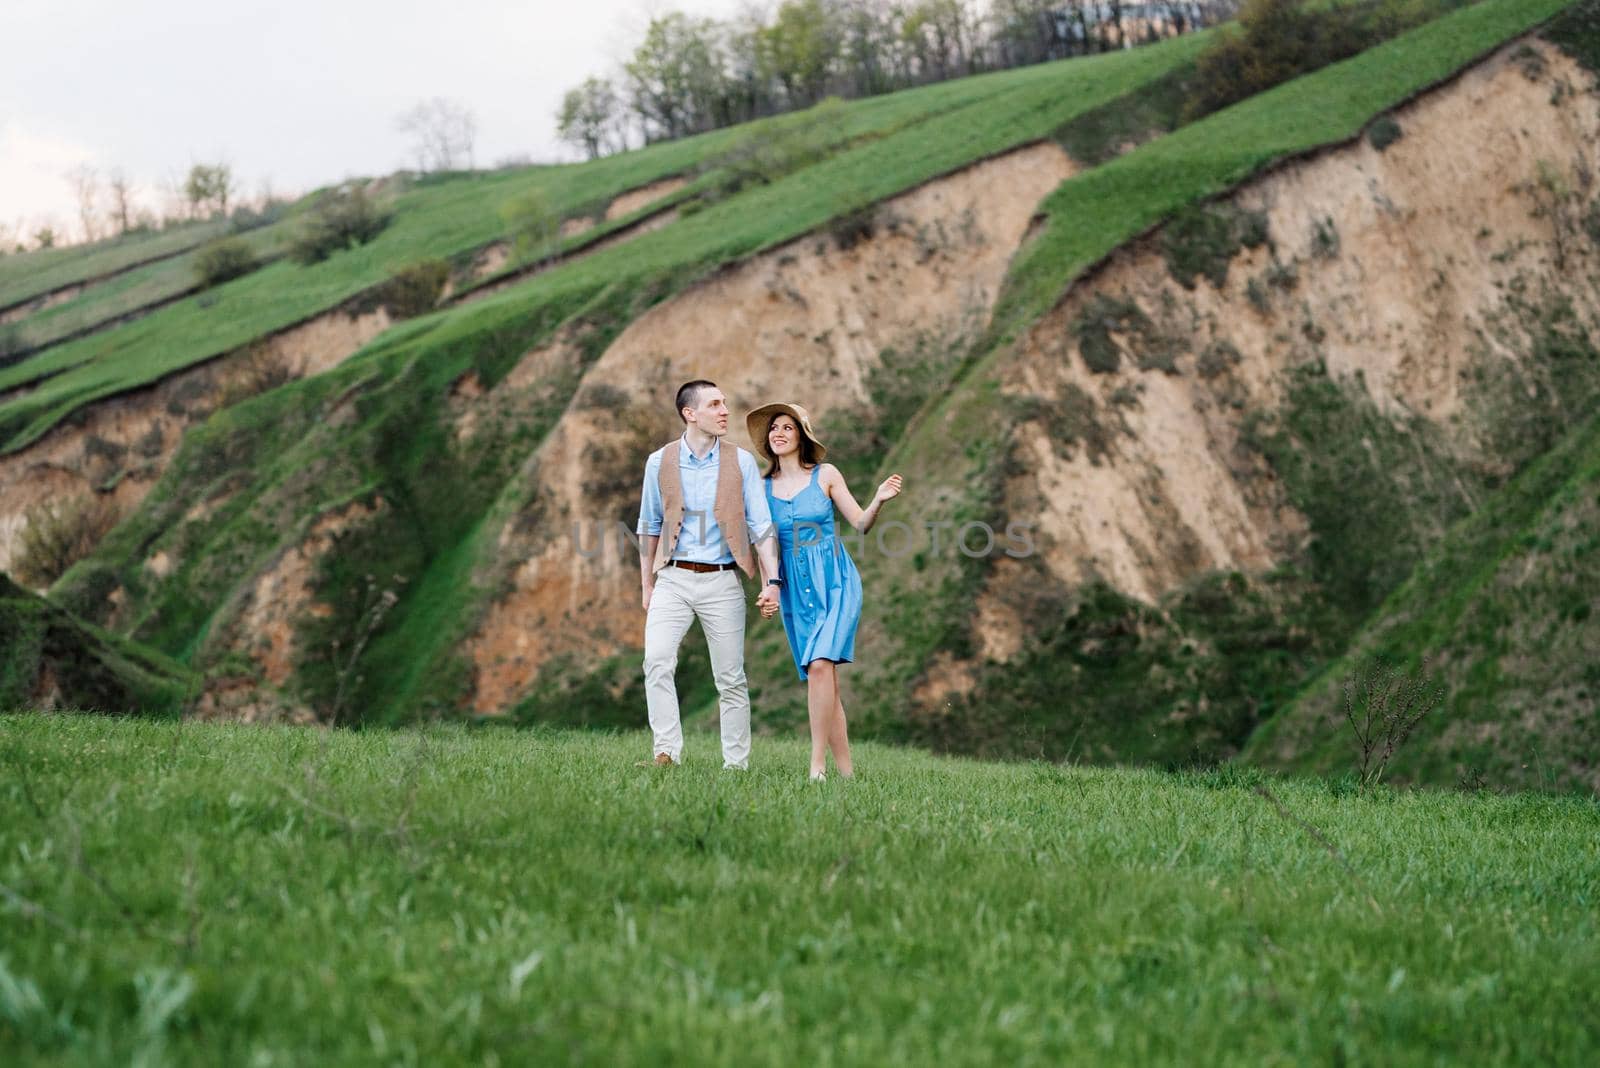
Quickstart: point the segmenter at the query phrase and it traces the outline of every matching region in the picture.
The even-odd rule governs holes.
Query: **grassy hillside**
[[[360,706],[391,718],[429,707],[453,707],[462,678],[452,648],[486,591],[474,588],[472,569],[485,548],[485,519],[524,504],[516,470],[572,397],[581,368],[540,384],[528,418],[495,428],[465,453],[455,448],[445,400],[455,380],[471,369],[487,387],[499,381],[520,356],[565,323],[582,328],[586,360],[594,358],[640,311],[722,262],[789,239],[935,175],[1043,136],[1074,115],[1127,92],[1193,53],[1197,41],[1188,38],[1134,52],[983,77],[959,96],[943,85],[919,123],[905,118],[913,93],[879,103],[876,121],[895,130],[779,180],[714,204],[658,232],[550,271],[478,303],[410,322],[388,333],[335,371],[285,387],[224,412],[190,436],[146,505],[57,587],[64,604],[95,612],[110,584],[121,583],[130,595],[132,634],[186,660],[202,648],[213,626],[223,627],[240,579],[282,543],[297,543],[299,527],[327,509],[375,494],[404,503],[358,538],[338,547],[318,588],[328,602],[360,612],[362,575],[406,575],[401,603],[368,648]],[[135,546],[169,545],[183,569],[155,588],[135,563]],[[192,504],[227,493],[227,502],[205,522],[181,526]],[[319,695],[333,688],[325,666],[307,665],[305,684]],[[334,402],[351,405],[355,419],[329,420]],[[341,615],[323,628],[330,639],[354,620]],[[156,314],[133,325],[159,337]]]
[[[442,416],[452,382],[471,369],[486,386],[499,381],[517,358],[564,323],[579,326],[590,359],[642,310],[719,263],[777,244],[942,172],[1047,134],[1187,61],[1203,41],[1185,38],[1146,50],[992,75],[978,83],[1002,88],[975,97],[764,186],[759,185],[626,245],[584,258],[479,303],[397,328],[334,374],[288,388],[226,413],[189,441],[145,510],[111,538],[96,559],[68,577],[60,595],[90,607],[114,585],[125,587],[134,634],[175,656],[195,657],[228,635],[241,580],[280,546],[298,541],[300,524],[354,499],[403,501],[338,551],[317,579],[321,601],[343,607],[328,624],[310,628],[299,686],[321,701],[336,688],[324,649],[342,629],[361,625],[365,574],[403,577],[396,606],[366,649],[358,707],[400,717],[420,708],[447,708],[465,677],[453,648],[472,625],[485,593],[474,587],[475,572],[501,519],[526,504],[526,491],[513,473],[571,399],[582,367],[541,385],[531,412],[457,455]],[[1510,0],[1491,6],[1516,18],[1468,23],[1479,52],[1542,15],[1548,5]],[[165,548],[182,569],[156,587],[134,562],[133,547]],[[885,690],[895,704],[904,700],[904,678],[924,669],[928,648],[893,659],[902,672]],[[964,604],[939,592],[942,608],[921,609],[917,624],[897,631],[921,636]],[[1392,83],[1388,98],[1362,100],[1363,107],[1389,105],[1438,76],[1424,69],[1413,82]],[[1417,48],[1416,34],[1458,37],[1458,13],[1385,48]],[[354,391],[360,418],[332,426],[325,413],[348,390]],[[1323,87],[1366,78],[1366,67],[1337,67],[1313,76]],[[202,524],[183,521],[195,503],[225,499]],[[1238,122],[1234,109],[1186,129],[1194,137],[1216,125]],[[1157,141],[1124,158],[1135,161],[1163,142]],[[977,421],[962,440],[988,431]],[[924,462],[939,462],[939,450],[927,449]],[[914,450],[935,439],[914,437]],[[929,484],[950,484],[948,471]]]
[[[283,260],[206,293],[185,299],[123,326],[48,349],[0,373],[0,390],[37,383],[34,391],[0,404],[0,436],[7,451],[24,447],[77,407],[149,382],[335,307],[419,260],[466,253],[501,235],[500,203],[530,185],[528,173],[465,176],[412,190],[399,196],[394,221],[376,240],[309,267]],[[601,177],[591,187],[560,183],[566,199],[551,199],[555,210],[576,208],[607,188]],[[614,193],[633,187],[637,164],[612,177]]]
[[[234,668],[252,634],[244,616],[255,578],[325,519],[368,509],[371,517],[333,540],[308,582],[322,609],[295,617],[294,696],[323,714],[383,723],[458,713],[472,680],[459,646],[509,580],[494,544],[511,519],[543,524],[533,458],[599,354],[641,313],[723,266],[793,239],[866,220],[874,204],[946,172],[1044,137],[1058,137],[1098,161],[1114,131],[1172,126],[1173,84],[1206,43],[1200,35],[1138,50],[984,76],[846,105],[806,167],[717,197],[752,130],[731,130],[579,166],[436,178],[397,194],[395,223],[374,242],[310,268],[284,263],[0,372],[0,386],[39,386],[0,405],[0,449],[18,450],[81,407],[347,301],[420,257],[464,257],[501,235],[500,205],[535,189],[564,217],[598,213],[615,194],[676,173],[692,179],[672,200],[683,212],[668,228],[560,265],[486,299],[400,324],[335,370],[246,399],[194,429],[145,503],[52,590],[52,599],[91,620],[106,621],[117,593],[118,630],[193,669]],[[1408,487],[1459,475],[1498,510],[1500,482],[1554,443],[1531,431],[1503,444],[1495,477],[1436,462],[1432,443],[1308,372],[1291,387],[1287,411],[1252,423],[1246,445],[1268,465],[1316,533],[1305,555],[1273,575],[1208,575],[1151,606],[1099,585],[1064,591],[1040,580],[1014,608],[1032,622],[1021,656],[1007,665],[977,664],[973,689],[949,700],[942,715],[913,721],[910,695],[946,662],[978,660],[973,602],[992,574],[982,560],[866,557],[870,643],[850,698],[861,734],[1006,757],[1076,755],[1110,762],[1207,763],[1237,751],[1256,726],[1293,705],[1281,734],[1263,733],[1252,755],[1293,763],[1271,748],[1314,714],[1353,636],[1464,510],[1457,497],[1406,497]],[[896,448],[855,458],[858,494],[877,466],[908,474],[907,515],[992,519],[1014,474],[1012,429],[1042,413],[1001,397],[999,382],[1016,340],[1097,260],[1162,221],[1203,219],[1196,207],[1281,159],[1356,136],[1370,121],[1562,9],[1558,0],[1483,0],[1351,59],[1234,106],[1077,175],[1044,202],[1050,223],[1017,257],[990,334],[975,350],[913,357],[873,382],[872,433]],[[639,721],[638,659],[628,654],[598,666],[552,665],[514,716],[588,723]],[[487,390],[560,330],[577,348],[463,446],[455,437],[454,390],[466,375]],[[1583,612],[1552,563],[1546,592],[1499,601],[1525,660],[1514,679],[1536,679],[1541,649],[1575,672],[1582,638],[1550,643],[1542,620]],[[773,629],[752,636],[752,672],[765,718],[780,729],[803,721],[803,696]],[[1520,409],[1529,423],[1592,404],[1600,366],[1577,350],[1565,386]],[[1478,723],[1504,702],[1506,667],[1464,680],[1457,720]],[[1402,776],[1452,783],[1466,748],[1425,744]],[[1293,736],[1319,771],[1341,767],[1336,733]],[[685,706],[692,712],[712,695],[702,661],[685,653]],[[1567,733],[1567,787],[1590,781],[1578,758],[1590,736]],[[1500,550],[1531,530],[1538,501],[1496,536]],[[804,113],[757,126],[761,137],[806,129]],[[1589,513],[1566,510],[1540,519],[1576,530]],[[1403,659],[1419,657],[1428,643],[1408,638],[1389,647]],[[573,251],[631,220],[618,219],[568,243]],[[1539,783],[1500,765],[1496,784]],[[1563,684],[1591,699],[1595,680],[1574,676]],[[159,552],[174,570],[158,578],[144,563]],[[379,592],[393,593],[394,605],[370,624]]]
[[[907,719],[904,696],[940,660],[974,658],[978,642],[970,606],[992,572],[986,563],[949,555],[941,562],[873,560],[872,588],[890,591],[869,603],[873,630],[891,636],[873,657],[887,666],[864,679],[863,694],[875,732],[955,751],[1202,763],[1235,753],[1255,728],[1293,700],[1300,687],[1340,653],[1361,622],[1409,572],[1437,532],[1463,515],[1461,497],[1431,493],[1442,471],[1459,472],[1470,465],[1457,457],[1452,471],[1421,427],[1383,417],[1364,399],[1307,369],[1289,393],[1281,439],[1262,429],[1246,439],[1310,519],[1316,536],[1298,560],[1270,575],[1207,575],[1151,606],[1099,584],[1068,591],[1042,573],[1003,610],[1027,621],[1020,655],[1005,664],[979,665],[974,687],[923,718]],[[1355,136],[1369,121],[1564,6],[1540,3],[1483,3],[1458,11],[1353,58],[1243,102],[1064,182],[1044,204],[1053,222],[1013,263],[1009,290],[995,319],[993,345],[974,358],[957,388],[933,399],[885,465],[908,474],[912,514],[950,508],[978,519],[1002,514],[1006,481],[1016,473],[1009,440],[994,430],[1019,424],[1026,414],[999,391],[1001,376],[1017,356],[1013,341],[1089,266],[1157,221],[1198,219],[1198,205],[1278,158]],[[1568,366],[1559,388],[1539,396],[1540,419],[1589,401],[1600,368],[1586,360],[1554,361]],[[1540,434],[1509,434],[1499,458],[1514,470],[1546,447]],[[1086,434],[1082,417],[1058,411],[1040,418],[1051,435]],[[1523,327],[1536,339],[1546,310],[1529,306]],[[1234,237],[1206,253],[1226,259],[1240,248]],[[1507,395],[1496,425],[1502,432],[1516,416]],[[1486,494],[1495,482],[1469,471]],[[1546,358],[1535,339],[1529,359]],[[1097,415],[1114,428],[1115,413]]]
[[[77,406],[145,383],[337,305],[419,259],[461,254],[502,236],[501,205],[520,194],[539,189],[554,213],[571,217],[602,206],[616,194],[710,162],[751,130],[741,127],[603,159],[589,164],[457,177],[404,192],[394,206],[395,222],[377,240],[310,267],[283,262],[160,311],[114,331],[58,346],[0,374],[0,390],[42,380],[38,390],[0,404],[0,449],[15,450],[34,440]],[[521,307],[553,306],[563,317],[607,285],[638,286],[647,279],[699,270],[801,234],[829,220],[956,167],[1046,134],[1073,115],[1125,93],[1193,54],[1206,37],[1199,34],[1131,52],[993,74],[846,105],[843,120],[828,132],[834,146],[862,142],[862,147],[697,214],[664,237],[659,234],[545,275],[517,292]],[[764,121],[780,128],[806,121],[802,113]]]
[[[1348,767],[1350,740],[1339,724],[1344,714],[1342,683],[1364,659],[1377,658],[1412,676],[1430,673],[1446,686],[1446,700],[1428,717],[1394,765],[1397,776],[1439,782],[1479,780],[1535,787],[1600,791],[1600,725],[1593,713],[1600,688],[1600,522],[1600,419],[1591,414],[1584,425],[1573,428],[1562,442],[1450,532],[1355,637],[1348,654],[1333,665],[1291,705],[1253,737],[1244,757],[1256,762],[1323,771]]]
[[[1589,1064],[1600,1054],[1590,979],[1599,967],[1600,811],[1592,800],[1381,793],[1365,799],[1318,782],[1267,780],[1285,815],[1244,776],[973,763],[863,745],[858,781],[806,785],[800,746],[761,741],[748,775],[720,772],[711,735],[691,735],[687,765],[664,774],[631,766],[649,749],[646,736],[438,728],[366,734],[12,715],[0,719],[0,887],[0,1039],[14,1064],[419,1063],[951,1064],[1182,1063]]]

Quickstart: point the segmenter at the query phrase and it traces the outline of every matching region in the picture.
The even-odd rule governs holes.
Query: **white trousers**
[[[654,735],[654,754],[667,753],[676,763],[682,758],[683,738],[675,678],[679,647],[693,621],[698,617],[707,642],[713,675],[719,698],[722,747],[725,767],[747,768],[751,745],[749,695],[744,663],[746,601],[737,570],[698,573],[670,566],[658,572],[646,618],[644,670],[649,721]]]

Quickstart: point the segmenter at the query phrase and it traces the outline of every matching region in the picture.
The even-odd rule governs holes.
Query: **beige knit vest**
[[[713,515],[737,565],[748,576],[755,576],[755,564],[748,537],[737,447],[725,441],[720,451],[718,479]],[[658,480],[663,505],[663,526],[653,565],[653,572],[660,572],[672,558],[684,519],[685,512],[679,464],[682,438],[664,446]]]

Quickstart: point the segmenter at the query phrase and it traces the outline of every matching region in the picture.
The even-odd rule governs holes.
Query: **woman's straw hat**
[[[809,439],[815,450],[815,458],[819,463],[826,457],[826,449],[818,439],[812,427],[809,415],[805,408],[797,404],[778,402],[763,405],[752,411],[746,417],[747,431],[752,442],[761,454],[771,460],[775,460],[767,439],[771,419],[780,412],[792,417],[802,433]]]

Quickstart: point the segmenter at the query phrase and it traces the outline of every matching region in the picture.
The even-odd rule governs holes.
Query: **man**
[[[697,380],[682,385],[676,395],[677,410],[686,427],[682,437],[652,453],[646,462],[638,526],[643,604],[646,611],[644,675],[656,766],[670,766],[681,761],[683,739],[675,680],[678,649],[692,622],[698,617],[706,638],[719,699],[724,768],[747,769],[750,749],[750,706],[744,665],[745,599],[738,571],[754,576],[757,556],[764,581],[757,607],[778,604],[779,568],[770,515],[755,456],[736,446],[720,447],[730,422],[725,395],[711,381]]]

